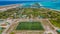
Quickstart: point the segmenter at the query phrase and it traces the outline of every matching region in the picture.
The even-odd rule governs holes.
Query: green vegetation
[[[60,23],[59,23],[55,20],[50,20],[52,24],[56,27],[59,27],[60,29]]]
[[[20,22],[17,27],[16,30],[44,30],[43,27],[40,22]]]
[[[60,28],[60,12],[56,11],[57,12],[52,12],[48,13],[50,14],[50,20],[52,24],[56,27]]]
[[[2,34],[2,33],[5,28],[0,27],[0,34]]]
[[[20,9],[18,8],[14,8],[10,9],[6,10],[8,11],[0,12],[0,19],[5,19],[9,17],[14,18],[15,18],[14,12],[15,13],[19,14],[18,13],[17,11]],[[18,15],[17,16],[18,18]]]
[[[16,34],[13,32],[9,33],[12,34]]]
[[[32,5],[32,8],[28,7],[30,8],[23,8],[25,7],[21,8],[13,8],[3,12],[0,12],[0,19],[5,19],[9,17],[13,18],[14,19],[18,18],[22,18],[22,16],[26,15],[25,19],[26,18],[28,17],[31,18],[35,18],[36,17],[41,18],[45,18],[50,19],[51,23],[55,26],[60,28],[60,24],[59,26],[60,22],[60,11],[51,10],[46,8],[41,8],[39,4],[37,3],[36,3]],[[34,7],[37,6],[36,8],[33,8],[34,5]],[[38,7],[39,7],[39,8],[38,9]]]
[[[56,30],[58,34],[60,34],[60,30]]]

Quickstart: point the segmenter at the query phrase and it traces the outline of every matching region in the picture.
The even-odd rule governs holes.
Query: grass
[[[12,34],[16,34],[13,32],[9,33]]]
[[[44,30],[43,27],[40,22],[20,22],[17,27],[16,30]]]
[[[54,20],[50,20],[52,24],[56,27],[60,28],[60,23],[59,23]]]
[[[59,32],[58,34],[60,34]]]

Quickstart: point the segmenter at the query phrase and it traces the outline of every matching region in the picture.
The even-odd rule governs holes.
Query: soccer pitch
[[[16,30],[44,30],[44,29],[41,23],[39,22],[19,22],[19,23],[16,28]]]

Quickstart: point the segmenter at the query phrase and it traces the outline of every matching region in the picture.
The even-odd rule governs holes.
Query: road
[[[46,34],[50,32],[53,34],[57,34],[56,29],[55,31],[49,22],[49,20],[47,19],[40,19],[40,21],[43,25],[45,29],[45,32]]]
[[[2,34],[8,34],[13,30],[15,26],[15,25],[20,21],[16,19],[12,22],[13,23],[9,25],[9,28],[5,29]]]
[[[57,34],[57,33],[52,27],[50,24],[48,19],[32,19],[32,20],[37,21],[40,21],[42,24],[45,30],[44,34],[46,33],[46,34],[50,32],[53,34]],[[7,32],[7,34],[11,33],[11,30],[12,32],[14,28],[18,23],[19,22],[23,21],[27,21],[31,20],[31,19],[16,19],[13,23],[10,28]]]
[[[14,27],[18,24],[19,20],[18,19],[14,21],[11,26],[7,33],[7,34],[11,33],[12,30],[13,32]]]

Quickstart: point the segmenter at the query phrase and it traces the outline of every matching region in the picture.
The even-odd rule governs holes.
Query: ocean
[[[42,6],[43,7],[53,9],[60,10],[60,1],[56,2],[50,1],[52,2],[48,2],[36,1],[0,1],[0,6],[2,6],[14,4],[23,4],[27,5],[31,4],[36,3],[36,2],[41,4]]]

